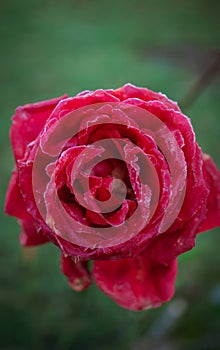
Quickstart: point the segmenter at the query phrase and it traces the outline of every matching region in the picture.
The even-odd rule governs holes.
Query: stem
[[[207,68],[198,78],[180,102],[180,106],[184,111],[190,107],[202,93],[212,82],[216,77],[220,68],[220,52],[217,52],[212,62]]]

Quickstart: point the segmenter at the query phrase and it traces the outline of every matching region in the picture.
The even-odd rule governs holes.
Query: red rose
[[[88,260],[94,260],[92,274],[99,288],[120,305],[128,309],[137,310],[160,306],[164,302],[170,300],[174,292],[174,285],[177,269],[177,256],[194,247],[196,234],[220,225],[220,173],[211,158],[203,153],[196,142],[194,133],[189,119],[183,115],[176,103],[168,99],[165,95],[127,84],[118,90],[85,91],[70,99],[66,96],[56,99],[17,108],[13,121],[10,134],[15,160],[15,166],[7,193],[5,210],[7,214],[17,217],[22,227],[20,238],[22,246],[32,246],[51,241],[59,247],[62,253],[61,263],[63,272],[73,289],[81,291],[91,284],[91,274],[88,268]]]

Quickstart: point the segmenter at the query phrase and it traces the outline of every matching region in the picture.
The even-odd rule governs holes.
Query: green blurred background
[[[13,159],[8,138],[10,118],[17,106],[66,94],[73,95],[84,89],[115,88],[129,82],[166,93],[170,98],[181,102],[195,82],[212,63],[219,49],[220,40],[219,25],[220,1],[189,0],[107,1],[69,1],[0,0],[1,47],[0,68],[1,83],[0,100],[1,117],[0,138],[1,191],[0,196],[1,214],[0,261],[0,348],[7,350],[49,349],[134,350],[144,349],[169,350],[220,349],[220,237],[218,229],[199,235],[195,249],[179,257],[179,272],[176,284],[176,293],[173,301],[159,309],[137,313],[122,309],[98,290],[95,285],[81,294],[74,293],[67,284],[59,269],[59,251],[52,245],[45,245],[37,249],[21,249],[18,240],[19,228],[15,219],[3,216],[4,198],[13,163]],[[220,80],[215,67],[205,80],[206,89],[184,110],[191,118],[199,143],[205,152],[211,154],[220,167],[220,154],[219,139],[220,133],[219,104],[220,96],[219,92]]]

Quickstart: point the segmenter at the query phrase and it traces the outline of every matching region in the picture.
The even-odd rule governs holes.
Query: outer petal
[[[208,212],[207,212],[205,221],[202,224],[199,230],[199,232],[201,232],[220,226],[220,172],[213,161],[210,156],[204,154],[203,156],[204,162],[204,173],[206,181],[210,190],[207,205]]]
[[[149,248],[151,257],[154,262],[163,264],[164,266],[168,266],[176,257],[185,252],[193,248],[195,244],[195,238],[198,231],[198,223],[203,221],[207,211],[205,206],[202,206],[196,214],[191,219],[184,223],[184,226],[178,230],[173,232],[167,232],[158,236],[158,237],[154,238],[150,244]]]
[[[32,104],[28,104],[17,108],[12,120],[13,121],[12,126],[10,131],[10,135],[14,156],[16,161],[23,158],[27,146],[30,142],[35,140],[44,126],[46,121],[58,103],[69,96],[65,95],[58,98],[53,99]]]
[[[58,103],[58,102],[67,97],[65,94],[64,96],[50,100],[45,101],[32,104],[28,104],[24,106],[18,107],[14,116],[13,117],[13,121],[10,132],[10,136],[13,150],[16,162],[24,157],[26,150],[28,144],[36,139],[43,127],[47,119],[51,113]],[[13,171],[11,179],[8,188],[6,196],[5,209],[5,213],[23,220],[28,216],[25,203],[20,190],[19,178],[17,169]],[[22,238],[22,242],[27,240]],[[26,234],[23,232],[22,237]]]
[[[17,171],[13,171],[8,188],[6,196],[5,209],[5,213],[8,215],[14,216],[20,219],[25,218],[27,214],[27,212],[25,204],[22,196],[20,190],[19,184],[18,173]]]
[[[148,251],[145,251],[144,253],[132,259],[124,259],[112,261],[94,261],[93,275],[99,288],[121,306],[135,311],[146,309],[153,307],[159,307],[162,303],[170,300],[174,293],[174,284],[177,271],[177,260],[175,259],[167,267],[154,262],[149,258]]]
[[[35,226],[35,222],[33,218],[28,214],[23,198],[21,194],[19,185],[18,180],[18,175],[17,171],[13,171],[6,196],[5,213],[12,216],[19,218],[19,222],[22,228],[22,231],[20,235],[20,241],[23,246],[34,246],[39,245],[45,243],[49,241],[41,232],[41,230],[38,231]]]
[[[70,257],[64,257],[64,255],[61,255],[61,268],[63,273],[68,279],[70,286],[76,291],[81,291],[85,289],[90,286],[91,282],[90,272],[88,271],[86,262],[74,262],[74,260]]]
[[[137,98],[147,102],[149,101],[153,101],[157,100],[160,101],[167,107],[177,111],[181,111],[180,110],[177,104],[177,103],[169,99],[166,95],[159,92],[155,92],[146,88],[143,88],[137,87],[129,83],[122,86],[122,87],[115,90],[106,90],[110,93],[118,98],[122,101],[123,101],[129,98]]]
[[[25,220],[19,220],[19,224],[20,223],[22,227],[22,231],[20,235],[20,243],[24,246],[33,246],[40,245],[44,243],[48,242],[48,240],[41,232],[41,230],[38,232],[35,227],[33,218],[32,218],[29,214]]]

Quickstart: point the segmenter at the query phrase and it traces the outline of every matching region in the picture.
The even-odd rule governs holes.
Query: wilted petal
[[[67,277],[70,285],[75,291],[81,291],[89,287],[91,283],[91,278],[90,273],[87,267],[87,262],[74,262],[73,258],[69,257],[64,257],[64,255],[61,255],[61,266],[63,274]]]

